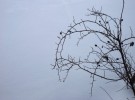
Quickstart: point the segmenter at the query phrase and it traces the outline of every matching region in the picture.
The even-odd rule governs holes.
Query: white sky
[[[77,0],[16,0],[0,0],[0,100],[109,100],[109,98],[105,92],[99,86],[103,86],[110,94],[114,99],[119,100],[127,100],[126,98],[128,97],[133,100],[130,92],[125,90],[118,92],[116,92],[119,87],[122,87],[120,83],[112,85],[112,84],[108,85],[104,85],[104,82],[98,81],[94,88],[94,93],[92,97],[90,97],[90,84],[89,75],[80,71],[73,71],[69,76],[65,83],[59,83],[57,73],[55,70],[51,70],[52,66],[50,64],[54,63],[54,56],[56,47],[55,42],[57,42],[57,36],[61,30],[66,30],[68,25],[72,22],[73,16],[78,19],[86,18],[87,8],[91,8],[94,6],[98,9],[102,7],[104,12],[110,14],[115,17],[119,16],[122,0]],[[125,23],[125,27],[132,26],[134,32],[135,30],[135,25],[134,20],[135,16],[134,9],[135,1],[128,1],[126,0],[124,18]]]

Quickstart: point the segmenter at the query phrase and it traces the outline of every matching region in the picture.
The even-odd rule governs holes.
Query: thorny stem
[[[95,20],[80,20],[82,21],[76,23],[74,18],[74,21],[73,19],[74,24],[69,26],[70,27],[66,33],[62,32],[60,32],[60,37],[58,37],[59,41],[57,44],[56,53],[55,63],[53,66],[54,69],[58,70],[59,81],[60,79],[61,81],[61,72],[65,72],[66,74],[64,80],[67,78],[69,71],[75,67],[84,71],[88,73],[92,76],[92,82],[91,93],[92,91],[93,85],[95,81],[95,76],[105,80],[116,81],[114,82],[118,81],[123,80],[129,88],[133,91],[135,97],[135,86],[134,88],[135,82],[135,62],[132,56],[128,53],[128,49],[130,49],[130,47],[134,46],[134,42],[130,42],[135,38],[131,30],[131,36],[124,39],[123,39],[122,35],[123,35],[122,29],[123,15],[124,10],[125,0],[121,0],[123,1],[122,8],[120,15],[120,18],[114,18],[100,11],[94,9],[90,10],[90,16],[96,17],[95,18]],[[70,36],[74,34],[80,34],[77,43],[78,46],[79,42],[89,35],[94,34],[99,40],[103,45],[102,46],[102,47],[95,44],[95,48],[92,47],[91,51],[89,51],[89,53],[86,59],[81,59],[77,60],[73,57],[68,55],[68,57],[67,58],[63,56],[64,46],[68,36]],[[106,72],[112,72],[118,76],[117,78],[115,77],[111,77],[106,75]],[[116,52],[120,54],[120,58],[116,58],[113,56]],[[90,27],[91,24],[96,26],[99,27],[99,30]],[[92,61],[93,58],[92,55],[97,56],[97,58],[95,58],[95,61]],[[105,40],[101,37],[99,36],[102,36],[107,39]],[[97,73],[100,71],[104,73],[105,74]],[[81,29],[76,28],[81,25]],[[113,27],[111,26],[115,26],[115,30]],[[88,67],[87,64],[91,64]]]

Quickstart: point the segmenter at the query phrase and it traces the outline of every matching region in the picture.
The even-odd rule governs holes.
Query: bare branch
[[[80,22],[76,22],[74,18],[73,20],[73,24],[70,25],[68,30],[66,31],[68,32],[60,32],[60,36],[58,36],[59,41],[57,44],[56,52],[55,57],[55,63],[52,67],[58,71],[59,80],[61,80],[65,81],[70,71],[71,70],[75,68],[78,69],[82,70],[90,74],[92,79],[91,88],[91,93],[93,88],[94,82],[96,77],[98,77],[105,80],[113,82],[116,82],[121,80],[125,82],[128,88],[130,88],[133,92],[135,96],[135,61],[133,56],[130,55],[133,55],[129,53],[129,51],[134,45],[134,41],[135,37],[133,36],[133,32],[131,28],[130,27],[131,35],[131,36],[125,38],[124,39],[122,30],[123,30],[122,24],[123,20],[123,16],[125,1],[123,0],[122,6],[122,10],[120,14],[120,18],[114,18],[111,16],[102,12],[102,8],[101,10],[97,10],[94,8],[91,9],[93,10],[89,10],[89,15],[87,16],[91,16],[96,19],[92,20],[88,19],[85,20],[81,19]],[[67,57],[63,55],[64,51],[64,47],[69,37],[74,36],[72,35],[76,35],[79,36],[77,42],[77,46],[79,46],[80,42],[84,40],[85,40],[86,37],[91,36],[95,36],[100,43],[96,44],[95,43],[93,48],[92,46],[91,49],[86,57],[87,58],[81,59],[80,56],[76,58],[71,55],[68,55]],[[61,78],[61,73],[65,73],[65,74],[64,78]],[[113,76],[108,74],[112,73],[115,77],[111,77]],[[90,37],[90,40],[92,40],[92,37]],[[110,96],[109,97],[112,99]]]

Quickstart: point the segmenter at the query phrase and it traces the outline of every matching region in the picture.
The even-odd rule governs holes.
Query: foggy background
[[[100,86],[104,87],[113,98],[115,100],[127,100],[127,96],[131,100],[133,100],[131,91],[125,89],[119,92],[115,92],[123,87],[123,83],[121,82],[114,84],[112,83],[108,85],[101,81],[97,82],[94,86],[93,97],[90,96],[90,81],[89,76],[87,73],[80,71],[72,71],[64,84],[58,81],[57,71],[53,70],[50,64],[54,63],[56,44],[54,44],[58,41],[57,37],[60,31],[65,31],[68,27],[71,22],[72,24],[73,16],[77,19],[84,19],[88,17],[84,16],[88,13],[87,9],[90,8],[90,10],[93,6],[97,9],[101,9],[102,6],[103,12],[109,14],[114,17],[119,17],[121,9],[122,4],[122,0],[62,0],[0,0],[0,100],[103,100],[108,100],[110,99],[104,91],[100,87]],[[135,14],[134,10],[135,0],[125,0],[124,22],[124,26],[125,34],[128,35],[130,25],[135,32],[135,21],[134,23]],[[72,51],[73,53],[77,51]]]

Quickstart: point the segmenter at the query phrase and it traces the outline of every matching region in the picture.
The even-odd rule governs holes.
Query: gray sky
[[[90,97],[90,82],[88,74],[80,71],[73,71],[69,76],[65,83],[59,83],[57,73],[55,70],[51,70],[52,66],[50,64],[54,63],[54,56],[56,47],[55,42],[57,42],[57,36],[61,30],[66,30],[68,25],[72,22],[73,16],[78,19],[86,18],[87,8],[91,8],[94,6],[98,9],[102,7],[104,12],[110,14],[115,17],[119,17],[119,13],[121,10],[121,4],[122,0],[111,0],[113,1],[105,0],[0,0],[0,100],[103,100],[109,100],[109,97],[107,95],[100,87],[101,86],[105,87],[113,98],[119,100],[126,100],[127,96],[132,100],[130,93],[130,91],[126,91],[126,89],[120,92],[116,92],[119,87],[122,87],[121,82],[117,84],[104,85],[104,82],[100,81],[95,84],[94,89],[94,93],[92,97]],[[135,25],[134,20],[135,16],[134,9],[135,1],[126,1],[124,19],[125,22],[124,27],[132,26],[134,32],[135,30]]]

